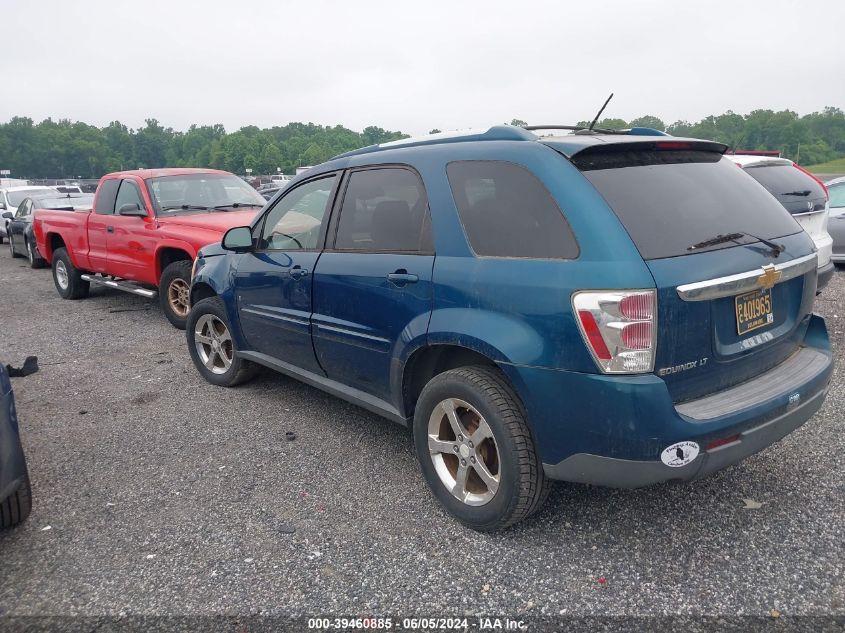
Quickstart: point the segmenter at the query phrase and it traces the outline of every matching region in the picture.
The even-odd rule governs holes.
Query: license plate
[[[740,336],[753,330],[769,325],[774,322],[771,289],[762,289],[740,295],[735,298],[735,305],[737,332]]]

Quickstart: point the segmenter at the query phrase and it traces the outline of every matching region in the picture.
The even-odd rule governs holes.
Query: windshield
[[[261,207],[265,202],[264,198],[240,178],[230,174],[201,173],[153,178],[147,181],[157,214],[167,215],[176,213],[195,212],[214,209],[227,210],[241,206],[250,206]]]
[[[606,151],[601,153],[581,152],[571,159],[605,199],[623,224],[645,260],[691,254],[690,247],[718,236],[741,232],[770,239],[800,232],[801,228],[776,200],[741,169],[718,153],[703,151],[648,150],[644,151]],[[756,241],[752,236],[740,240],[723,241],[707,246],[709,250],[732,247],[739,243]]]
[[[9,203],[12,207],[17,207],[25,198],[44,193],[45,191],[49,192],[50,189],[41,188],[27,189],[7,192],[7,196]]]
[[[825,202],[825,194],[821,184],[813,178],[791,164],[783,165],[776,164],[770,165],[765,164],[746,168],[746,172],[767,189],[791,213],[805,213],[809,211],[823,211]]]

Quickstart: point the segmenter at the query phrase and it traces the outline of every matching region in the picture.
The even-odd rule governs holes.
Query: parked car
[[[530,515],[542,505],[551,479],[624,487],[700,478],[759,451],[803,424],[821,406],[833,368],[825,320],[814,313],[818,258],[811,238],[773,197],[724,157],[725,144],[636,132],[538,137],[524,129],[498,125],[488,130],[442,138],[407,139],[344,154],[298,177],[247,226],[229,229],[221,243],[202,248],[196,260],[186,334],[189,352],[198,371],[213,385],[231,386],[244,382],[265,365],[412,428],[418,459],[432,493],[455,518],[478,530],[496,530]]]
[[[826,184],[829,194],[829,218],[828,231],[831,236],[833,242],[832,247],[832,261],[837,264],[845,264],[845,176],[828,181]]]
[[[264,199],[242,180],[230,173],[216,170],[178,168],[118,172],[102,177],[94,198],[92,211],[73,212],[38,209],[34,215],[34,231],[38,252],[52,266],[55,285],[60,296],[66,299],[78,299],[87,296],[91,282],[153,298],[158,294],[163,313],[175,327],[183,329],[189,308],[188,299],[191,265],[197,251],[200,247],[219,240],[227,228],[248,222],[263,205]]]
[[[17,186],[4,188],[0,188],[0,214],[7,211],[14,212],[23,200],[31,195],[44,192],[58,192],[54,187],[27,185],[29,186]],[[0,244],[2,244],[3,239],[7,237],[7,233],[9,218],[3,218],[0,222]]]
[[[730,159],[741,167],[771,193],[811,236],[818,250],[818,290],[824,289],[834,272],[834,265],[831,259],[833,242],[828,230],[828,192],[821,181],[792,161],[784,158],[749,155],[728,155]]]
[[[31,488],[24,454],[21,444],[18,423],[12,386],[5,365],[0,364],[0,528],[8,528],[19,524],[29,516],[32,507]]]
[[[33,222],[34,212],[38,209],[62,210],[66,211],[89,210],[93,207],[93,194],[67,194],[61,196],[55,192],[46,192],[24,199],[14,214],[10,212],[3,212],[2,217],[10,222],[7,231],[11,257],[23,256],[27,257],[31,268],[42,268],[46,263],[37,250],[33,228]]]
[[[73,193],[84,193],[79,185],[55,185],[55,189],[61,193],[66,193],[64,194]]]
[[[265,200],[269,200],[285,187],[283,186],[263,186],[258,189],[258,191],[262,196]]]

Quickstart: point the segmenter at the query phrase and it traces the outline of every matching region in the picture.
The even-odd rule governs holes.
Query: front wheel
[[[13,527],[23,522],[30,515],[32,504],[30,481],[27,474],[17,490],[11,494],[4,500],[0,500],[0,528],[6,528]]]
[[[11,238],[9,236],[8,241],[10,252],[12,258],[16,258],[20,256],[15,252],[13,243]]]
[[[186,327],[186,337],[190,355],[197,369],[209,383],[229,387],[248,381],[257,373],[258,367],[254,364],[237,356],[228,318],[222,300],[217,297],[210,297],[198,302],[189,312]]]
[[[422,471],[431,490],[448,512],[467,526],[480,531],[491,532],[505,528],[531,515],[542,506],[548,494],[548,484],[520,403],[503,376],[493,368],[474,366],[451,370],[438,375],[425,386],[417,402],[414,420],[415,447]]]
[[[179,329],[185,329],[190,308],[190,290],[192,262],[187,260],[180,260],[167,266],[162,273],[159,285],[159,298],[162,311],[173,326]]]

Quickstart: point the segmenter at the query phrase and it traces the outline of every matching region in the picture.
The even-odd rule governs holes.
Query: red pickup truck
[[[189,309],[189,291],[192,264],[198,250],[208,244],[219,241],[229,228],[248,224],[266,201],[249,185],[232,173],[207,169],[169,168],[118,172],[106,175],[100,180],[93,202],[93,210],[71,212],[38,210],[34,218],[34,231],[38,252],[52,265],[54,282],[58,293],[67,300],[86,297],[91,283],[107,285],[151,298],[158,294],[163,313],[176,328],[184,329]]]

